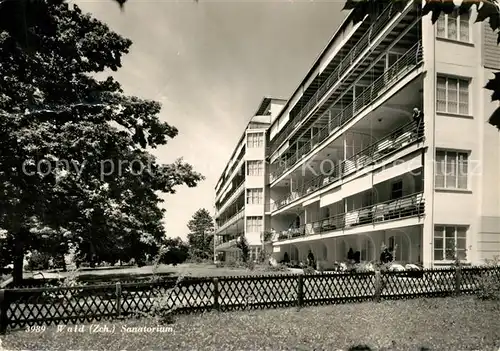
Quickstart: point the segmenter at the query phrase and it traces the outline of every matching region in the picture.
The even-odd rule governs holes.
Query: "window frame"
[[[247,147],[250,148],[260,148],[264,147],[264,134],[261,132],[251,132],[247,133]]]
[[[470,179],[469,175],[470,163],[470,152],[462,150],[436,149],[435,156],[435,164],[434,185],[435,189],[440,190],[470,191]],[[454,164],[454,168],[455,185],[452,187],[448,187],[448,183],[453,175],[448,172],[448,164],[449,166],[448,158],[451,153],[455,153]],[[467,170],[465,176],[465,187],[460,187],[460,181],[464,176],[461,172],[463,169],[463,164],[465,164]],[[442,163],[444,165],[444,169],[441,175],[438,170],[443,168],[438,160],[438,154],[444,153],[444,157]],[[442,187],[437,185],[438,182],[437,177],[441,177],[439,176],[443,177],[443,183]],[[465,156],[465,162],[463,162],[464,158],[463,157],[461,163],[461,156]]]
[[[391,192],[390,197],[391,195],[391,200],[396,200],[401,198],[404,196],[404,192],[403,179],[397,179],[391,182]],[[401,194],[399,197],[395,197],[394,195],[395,191],[400,191],[400,195]],[[394,189],[395,185],[397,185],[400,184],[400,189]]]
[[[436,30],[435,34],[437,39],[442,39],[452,41],[458,43],[473,44],[472,36],[471,15],[470,11],[461,15],[460,16],[458,12],[457,8],[451,15],[443,13],[439,17],[436,23]],[[456,27],[456,38],[450,38],[449,31],[449,24],[452,19],[455,23]],[[466,21],[468,24],[467,36],[468,36],[467,40],[461,39],[461,32],[462,26]],[[442,37],[439,33],[440,24],[444,26],[443,29],[444,34]],[[463,16],[467,16],[467,19],[464,19]]]
[[[246,232],[250,233],[254,233],[261,232],[263,227],[263,217],[261,216],[249,216],[247,217],[246,218]],[[253,230],[256,229],[256,228],[261,230]]]
[[[263,189],[261,188],[247,188],[246,200],[246,204],[251,205],[259,205],[263,204]]]
[[[460,251],[463,251],[463,258],[460,259],[461,262],[467,262],[467,238],[470,226],[466,225],[436,224],[435,223],[433,233],[433,262],[446,263],[453,262],[458,255],[456,254]],[[453,254],[453,258],[448,258],[447,255],[450,249],[447,246],[447,240],[451,239],[447,238],[447,229],[453,229],[453,244],[455,248]],[[442,242],[442,248],[436,248],[436,239],[440,239]],[[458,243],[459,239],[464,240],[464,247],[460,249]],[[436,259],[436,251],[441,252],[442,258],[440,259]],[[459,229],[463,230],[464,236],[459,236]],[[439,236],[436,235],[437,232],[440,232]],[[442,230],[438,231],[438,228],[442,228]]]
[[[442,74],[437,74],[436,79],[436,86],[435,109],[437,114],[449,114],[459,116],[463,116],[470,117],[471,115],[472,104],[471,103],[471,86],[472,80],[471,78]],[[461,87],[465,84],[467,88],[467,101],[466,103],[467,109],[466,113],[460,113],[460,106],[466,104],[461,100],[460,96],[462,92]],[[455,88],[456,94],[456,98],[454,102],[449,99],[450,93],[450,80],[456,80],[457,83]],[[445,80],[444,91],[444,100],[440,99],[439,98],[440,89],[443,89],[439,86],[439,82],[440,78]],[[456,111],[451,111],[449,106],[451,101],[456,103]],[[445,110],[440,109],[440,103],[444,103]]]
[[[247,176],[262,176],[264,173],[264,165],[262,160],[248,160],[247,163]],[[252,174],[254,170],[256,174]]]

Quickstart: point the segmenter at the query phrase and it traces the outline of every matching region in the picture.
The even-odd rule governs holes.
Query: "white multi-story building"
[[[226,260],[231,256],[236,259],[239,254],[235,241],[244,234],[250,246],[250,259],[255,260],[259,255],[262,245],[266,213],[269,214],[269,206],[265,206],[266,200],[269,204],[269,195],[265,186],[267,182],[266,177],[266,150],[267,146],[266,133],[270,125],[271,119],[275,117],[287,101],[270,98],[264,98],[256,112],[247,125],[240,139],[215,188],[216,192],[215,205],[216,212],[215,219],[217,225],[215,247],[216,259]]]
[[[309,252],[325,264],[346,260],[349,251],[357,252],[361,261],[378,261],[383,245],[396,249],[396,260],[405,263],[421,263],[426,267],[450,264],[456,257],[468,263],[476,263],[500,254],[500,133],[486,122],[498,104],[491,103],[490,91],[482,89],[494,70],[500,70],[500,50],[489,24],[474,23],[476,13],[443,15],[434,26],[429,15],[422,18],[420,6],[410,0],[402,12],[395,11],[392,4],[381,4],[378,14],[354,25],[351,16],[347,17],[293,94],[276,116],[272,116],[267,134],[269,182],[268,187],[270,215],[263,228],[277,233],[271,249],[278,262],[286,256],[292,261],[305,261]]]

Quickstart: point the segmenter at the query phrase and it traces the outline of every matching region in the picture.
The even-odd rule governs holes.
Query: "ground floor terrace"
[[[348,262],[349,253],[358,254],[361,262],[379,261],[384,245],[395,253],[395,261],[402,264],[413,263],[422,263],[423,224],[414,224],[405,226],[377,226],[369,228],[350,229],[352,233],[342,232],[333,232],[322,234],[299,237],[273,243],[273,256],[278,262],[289,260],[293,265],[302,262],[306,262],[311,252],[316,260],[324,269],[333,268],[335,262]]]

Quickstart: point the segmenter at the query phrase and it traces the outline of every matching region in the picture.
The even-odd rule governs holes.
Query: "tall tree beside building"
[[[146,150],[159,147],[178,134],[177,129],[159,119],[160,103],[124,95],[121,85],[111,77],[102,80],[95,78],[96,74],[120,69],[122,57],[129,52],[131,41],[110,30],[108,26],[82,11],[76,6],[54,0],[7,0],[0,3],[0,228],[7,231],[6,239],[0,241],[0,251],[9,255],[8,261],[14,263],[14,280],[22,279],[23,254],[28,250],[45,251],[61,256],[72,243],[91,264],[111,253],[113,257],[120,255],[120,259],[139,258],[141,252],[157,245],[164,239],[160,193],[174,193],[176,186],[184,184],[193,188],[203,177],[181,160],[169,165],[157,164],[155,157]]]
[[[190,232],[188,235],[188,241],[190,248],[190,257],[194,259],[204,259],[213,260],[214,230],[215,228],[213,219],[207,209],[201,208],[195,212],[191,219],[188,223],[188,227]]]

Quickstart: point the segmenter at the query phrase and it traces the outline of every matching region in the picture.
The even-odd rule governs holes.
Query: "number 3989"
[[[46,328],[46,326],[42,326],[37,325],[33,326],[27,326],[25,329],[26,332],[35,333],[40,333],[45,332]]]

